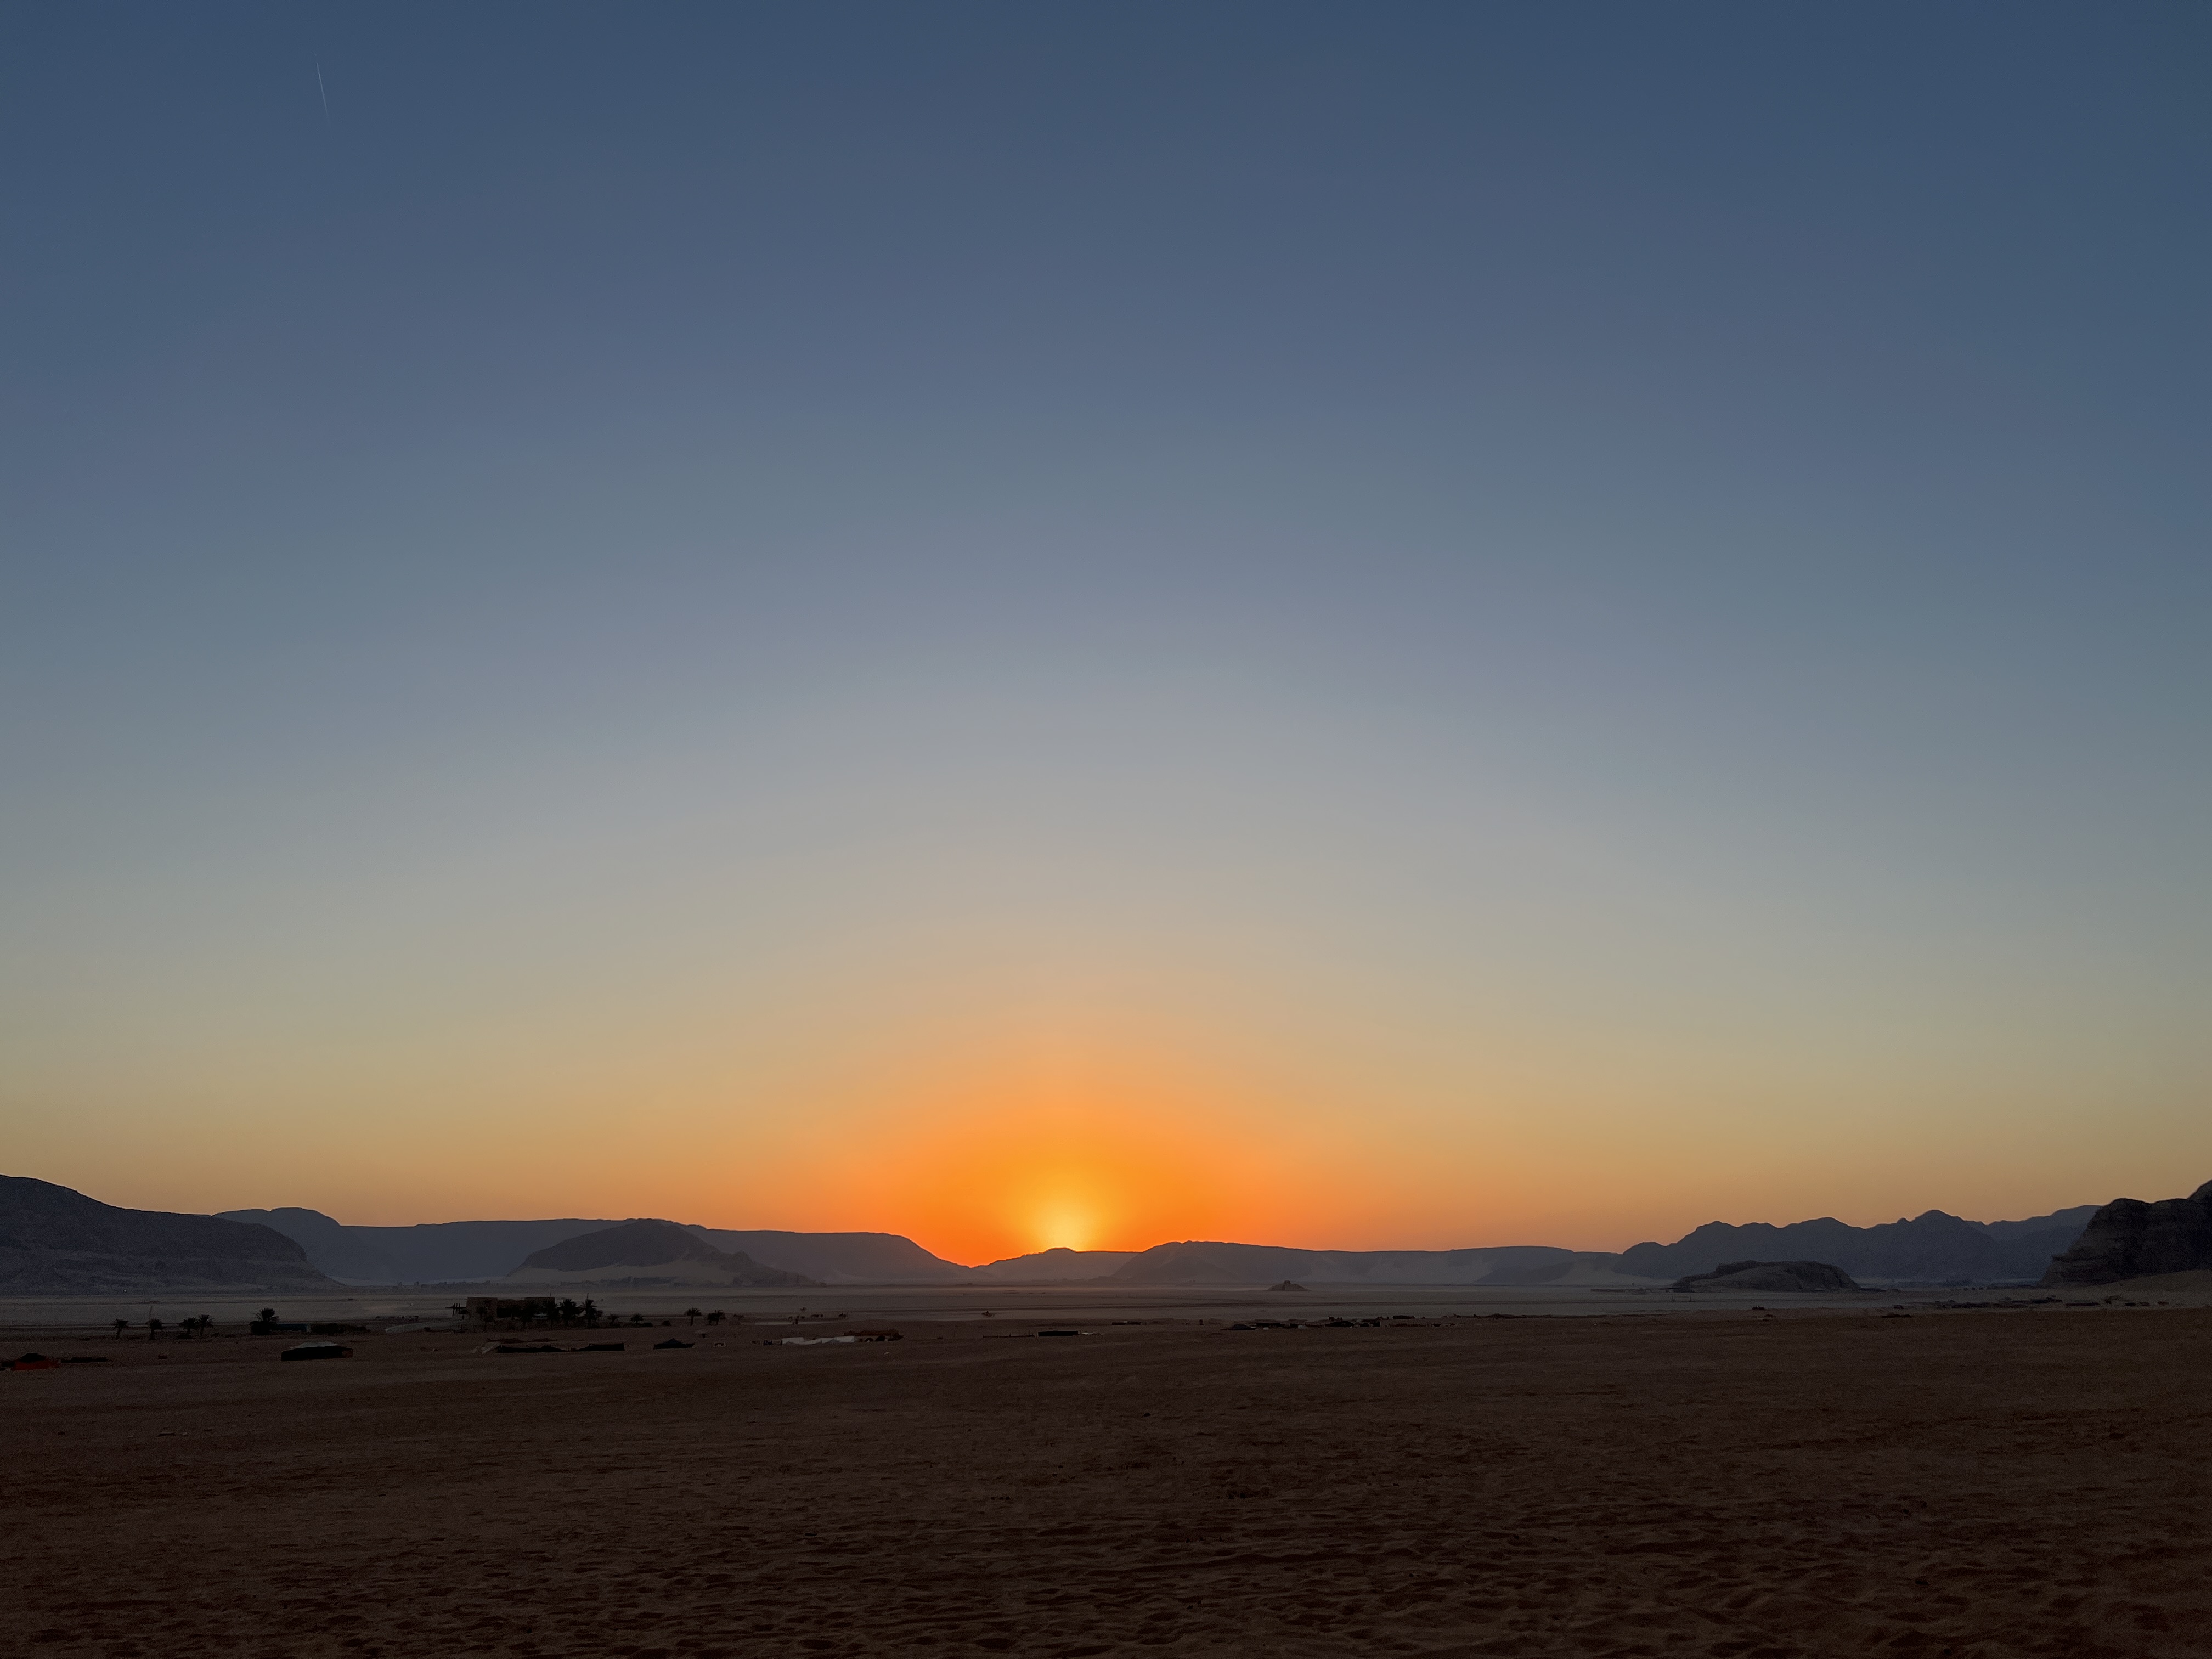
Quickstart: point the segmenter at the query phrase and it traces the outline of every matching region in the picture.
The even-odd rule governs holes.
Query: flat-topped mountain
[[[2189,1196],[2148,1203],[2132,1199],[2118,1199],[2096,1211],[2075,1243],[2051,1263],[2041,1283],[2054,1287],[2107,1284],[2136,1278],[2212,1268],[2212,1182],[2206,1182]]]
[[[811,1285],[817,1282],[801,1274],[764,1266],[746,1255],[718,1249],[690,1228],[664,1219],[640,1219],[571,1237],[531,1254],[507,1278],[514,1283],[582,1283],[632,1279],[715,1285],[785,1286]]]
[[[207,1216],[128,1209],[106,1205],[67,1188],[26,1177],[0,1176],[0,1289],[9,1292],[131,1291],[155,1287],[276,1291],[337,1288],[294,1241],[267,1227]]]

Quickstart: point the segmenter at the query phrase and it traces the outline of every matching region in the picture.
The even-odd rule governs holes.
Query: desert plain
[[[603,1655],[622,1659],[764,1655],[1578,1656],[2199,1656],[2212,1642],[2212,1309],[2109,1301],[1946,1309],[1929,1297],[1822,1307],[1607,1308],[1577,1318],[1428,1310],[1385,1325],[1238,1330],[1223,1312],[1095,1306],[1080,1337],[1048,1337],[1002,1295],[990,1320],[963,1308],[900,1320],[901,1341],[792,1347],[779,1339],[841,1328],[774,1311],[736,1325],[626,1328],[624,1352],[495,1355],[481,1335],[431,1332],[353,1338],[351,1359],[280,1364],[289,1337],[159,1343],[9,1332],[10,1348],[107,1354],[102,1363],[0,1376],[8,1520],[1,1536],[11,1649],[40,1656]]]

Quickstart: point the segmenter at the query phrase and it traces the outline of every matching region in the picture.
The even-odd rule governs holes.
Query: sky
[[[898,1231],[956,1260],[1212,1237],[1344,1249],[1540,1243],[1611,1249],[1711,1221],[2021,1216],[2212,1178],[2212,13],[2199,4],[1309,3],[7,4],[0,21],[0,1167],[146,1208],[309,1206],[357,1224],[528,1215],[659,1215],[719,1226]]]

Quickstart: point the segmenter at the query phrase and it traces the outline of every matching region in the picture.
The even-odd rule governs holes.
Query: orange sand
[[[675,1659],[740,1655],[1510,1655],[2196,1656],[2212,1651],[2212,1312],[2048,1310],[1485,1321],[1416,1328],[1231,1333],[1182,1324],[1114,1328],[1071,1340],[914,1322],[895,1346],[768,1349],[746,1329],[687,1352],[486,1358],[460,1336],[362,1337],[353,1360],[280,1365],[276,1341],[40,1346],[122,1354],[121,1363],[0,1377],[6,1432],[8,1629],[15,1651],[37,1655],[380,1656],[585,1654]]]

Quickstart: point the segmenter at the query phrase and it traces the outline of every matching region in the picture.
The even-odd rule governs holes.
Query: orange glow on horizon
[[[823,1168],[840,1213],[871,1218],[866,1225],[907,1234],[937,1254],[972,1265],[1052,1248],[1139,1250],[1167,1239],[1304,1231],[1318,1184],[1258,1126],[1255,1103],[1187,1066],[1067,1055],[954,1068],[956,1074],[927,1088],[903,1090],[896,1108],[881,1112],[878,1135],[854,1137]]]

